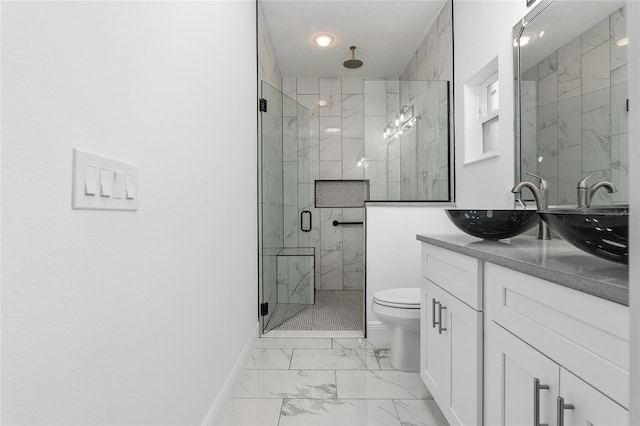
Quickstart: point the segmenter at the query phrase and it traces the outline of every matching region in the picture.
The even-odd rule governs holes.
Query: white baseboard
[[[239,374],[243,371],[244,367],[249,356],[252,352],[255,346],[259,333],[259,322],[258,322],[246,342],[244,347],[221,389],[202,423],[203,426],[209,426],[214,424],[214,420],[217,418],[225,404],[231,397],[231,392]]]
[[[378,349],[384,349],[390,347],[391,339],[391,334],[387,327],[379,321],[367,321],[367,340]]]

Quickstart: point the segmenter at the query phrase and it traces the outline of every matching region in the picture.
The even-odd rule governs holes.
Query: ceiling
[[[341,77],[358,76],[399,78],[446,0],[262,0],[261,2],[274,49],[277,63],[282,77]],[[336,39],[330,47],[320,48],[313,43],[312,38],[319,33],[329,33]],[[351,58],[350,45],[356,45],[355,57],[365,64],[357,70],[348,70],[341,65],[344,61]]]

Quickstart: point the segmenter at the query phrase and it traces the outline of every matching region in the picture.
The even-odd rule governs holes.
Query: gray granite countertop
[[[628,267],[587,254],[560,239],[539,240],[534,236],[522,235],[514,238],[497,241],[483,240],[462,233],[458,234],[434,235],[417,235],[417,240],[496,264],[520,272],[624,305],[629,304],[629,294]]]

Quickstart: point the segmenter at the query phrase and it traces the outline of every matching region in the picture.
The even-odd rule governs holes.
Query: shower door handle
[[[312,215],[311,211],[305,210],[300,213],[300,230],[303,232],[310,232],[312,228]]]

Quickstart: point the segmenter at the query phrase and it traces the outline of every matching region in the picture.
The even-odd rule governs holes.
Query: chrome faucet
[[[530,173],[526,173],[529,175],[539,179],[540,181],[539,187],[528,181],[523,181],[514,186],[511,192],[515,193],[519,193],[522,189],[527,188],[531,191],[534,197],[536,204],[538,210],[545,210],[548,208],[547,199],[547,181],[539,176]],[[547,224],[542,220],[538,225],[538,231],[537,238],[540,239],[547,240],[551,239],[549,228]]]
[[[593,196],[598,189],[603,188],[607,189],[608,193],[612,193],[617,192],[617,188],[609,181],[600,181],[588,187],[586,183],[588,179],[595,175],[589,175],[584,178],[580,180],[577,186],[577,190],[578,208],[590,208]]]

